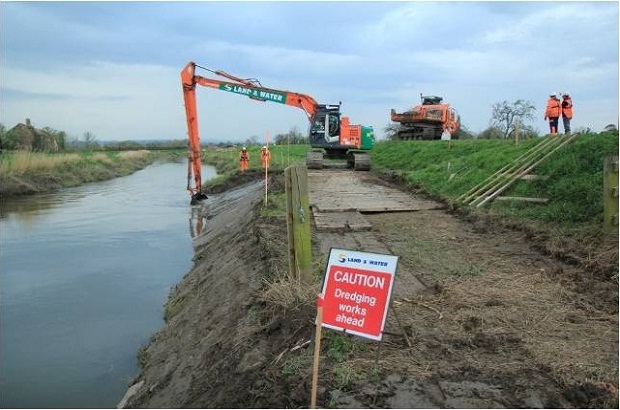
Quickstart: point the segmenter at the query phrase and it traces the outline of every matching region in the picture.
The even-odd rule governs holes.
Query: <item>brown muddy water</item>
[[[188,272],[192,265],[192,237],[202,221],[195,221],[186,190],[186,164],[165,163],[153,165],[126,177],[64,190],[56,193],[31,196],[2,202],[0,219],[0,408],[114,408],[121,399],[130,380],[138,374],[137,352],[163,324],[163,307],[170,288]],[[214,168],[205,167],[203,181],[216,176]]]

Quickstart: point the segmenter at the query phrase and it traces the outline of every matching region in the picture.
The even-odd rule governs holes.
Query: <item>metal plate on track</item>
[[[310,206],[313,212],[317,229],[324,230],[350,230],[354,231],[371,230],[371,225],[363,217],[362,213],[417,211],[443,208],[441,204],[431,201],[417,199],[407,193],[383,184],[375,177],[367,173],[351,171],[317,170],[308,170],[308,186]]]

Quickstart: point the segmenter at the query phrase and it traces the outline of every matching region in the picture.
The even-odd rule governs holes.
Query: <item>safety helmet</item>
[[[567,91],[566,91],[562,93],[562,96],[570,96],[570,93]]]
[[[266,149],[268,147],[264,146],[263,145],[262,149]]]
[[[247,150],[245,146],[243,146],[242,149],[243,151]]]
[[[552,97],[556,97],[556,92],[551,92],[549,95]]]

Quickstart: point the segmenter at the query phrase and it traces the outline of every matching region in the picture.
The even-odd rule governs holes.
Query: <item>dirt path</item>
[[[538,253],[523,234],[479,221],[467,221],[451,214],[439,204],[408,195],[370,173],[338,173],[322,178],[320,173],[310,176],[309,186],[317,220],[324,224],[313,230],[313,259],[321,266],[330,247],[394,254],[400,256],[391,309],[380,350],[378,371],[374,368],[379,344],[336,339],[333,331],[324,331],[325,343],[319,384],[319,406],[337,408],[531,408],[618,407],[618,283],[593,279],[589,273]],[[166,309],[167,323],[140,355],[144,368],[134,382],[141,383],[127,403],[127,407],[306,407],[309,401],[314,308],[311,289],[293,290],[274,278],[286,269],[286,226],[281,217],[258,216],[261,186],[255,184],[211,198],[207,229],[196,241],[196,266],[172,292]],[[398,196],[398,212],[379,208]],[[337,212],[344,212],[351,222],[337,227]],[[334,204],[348,195],[335,196],[334,192],[350,192],[349,200]],[[373,191],[372,198],[359,194],[361,188]],[[294,293],[308,291],[307,298],[296,297]],[[337,350],[334,341],[348,346]],[[332,203],[321,202],[321,194]]]
[[[580,270],[544,256],[534,250],[523,236],[500,228],[466,223],[451,215],[439,206],[429,206],[428,201],[410,200],[411,212],[391,212],[407,208],[395,205],[390,190],[372,174],[356,173],[357,180],[349,180],[346,191],[357,191],[364,200],[347,201],[340,208],[360,210],[371,231],[362,232],[346,229],[336,233],[319,231],[318,238],[323,253],[332,245],[349,249],[396,254],[400,257],[393,298],[393,309],[390,313],[381,357],[382,368],[391,369],[380,390],[368,387],[355,394],[337,394],[334,404],[338,407],[346,403],[364,407],[370,402],[387,407],[430,407],[453,408],[484,407],[573,407],[611,405],[601,382],[618,383],[618,320],[617,289],[609,283],[606,305],[587,289],[575,289],[569,278],[581,276]],[[322,185],[328,178],[310,174],[311,203],[318,204],[315,209],[338,196],[337,189],[331,192]],[[380,210],[385,204],[385,212],[368,213],[363,210]],[[382,401],[381,395],[390,392]]]

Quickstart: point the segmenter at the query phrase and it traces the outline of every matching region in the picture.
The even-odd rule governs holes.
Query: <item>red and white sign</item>
[[[325,275],[322,292],[323,298],[322,303],[323,309],[322,326],[375,340],[381,340],[392,290],[398,260],[398,256],[363,252],[331,248]]]

